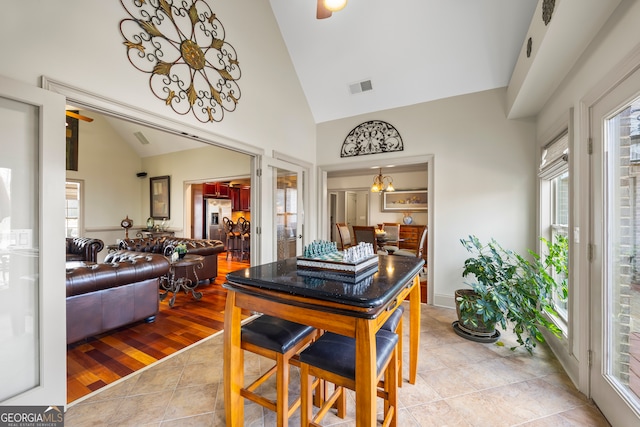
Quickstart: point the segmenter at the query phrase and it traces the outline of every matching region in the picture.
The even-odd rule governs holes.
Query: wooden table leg
[[[377,385],[376,380],[376,346],[375,331],[372,326],[372,322],[366,319],[358,319],[356,323],[356,370],[355,375],[356,381],[355,388],[357,404],[356,407],[356,427],[366,427],[375,426],[377,422],[376,413],[376,389]]]
[[[236,292],[228,291],[226,298],[226,303],[224,323],[224,352],[223,361],[224,395],[226,422],[226,426],[237,427],[243,427],[244,423],[244,406],[243,399],[240,394],[240,390],[243,386],[244,382],[244,366],[243,351],[241,348],[241,309],[235,305]]]
[[[415,384],[417,375],[418,356],[419,352],[420,330],[421,317],[420,294],[420,280],[418,274],[413,280],[414,283],[410,293],[410,353],[409,357],[410,367],[409,380],[410,384]]]

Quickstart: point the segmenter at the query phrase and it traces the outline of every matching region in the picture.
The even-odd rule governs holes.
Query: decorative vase
[[[406,213],[404,213],[403,222],[405,225],[409,225],[412,224],[413,220],[410,213],[408,212]]]
[[[154,219],[151,217],[149,217],[146,222],[146,225],[148,230],[152,230],[154,227]]]
[[[179,259],[183,259],[185,257],[186,253],[186,252],[182,253],[179,253],[178,255]]]

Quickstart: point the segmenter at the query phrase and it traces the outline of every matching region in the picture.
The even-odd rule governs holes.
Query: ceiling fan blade
[[[332,13],[332,12],[324,7],[324,3],[323,0],[317,0],[317,9],[316,18],[319,19],[323,19],[331,17]]]
[[[89,122],[92,122],[94,119],[87,117],[71,111],[66,111],[66,115],[70,117],[78,119]]]

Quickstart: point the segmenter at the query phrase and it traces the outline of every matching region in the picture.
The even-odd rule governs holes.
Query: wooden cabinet
[[[250,187],[232,187],[230,190],[230,195],[232,202],[232,209],[235,211],[250,211]]]
[[[250,211],[251,209],[250,203],[251,201],[251,192],[250,187],[243,187],[241,188],[240,189],[240,195],[239,199],[240,205],[240,210],[245,211]]]
[[[427,227],[424,225],[406,225],[402,224],[400,227],[400,233],[399,237],[401,240],[399,243],[399,247],[403,249],[417,250],[423,230]],[[427,241],[426,238],[423,247],[423,259],[427,262]]]
[[[211,183],[204,183],[204,197],[221,198],[231,198],[231,188],[228,183],[220,182],[215,182]]]

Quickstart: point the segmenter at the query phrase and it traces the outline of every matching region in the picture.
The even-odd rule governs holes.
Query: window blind
[[[542,148],[541,159],[539,170],[539,177],[551,177],[566,169],[568,165],[568,152],[569,148],[568,143],[568,131],[566,131]]]

